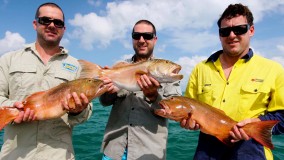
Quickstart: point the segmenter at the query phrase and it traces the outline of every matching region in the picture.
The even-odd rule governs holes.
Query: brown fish
[[[134,63],[121,62],[109,69],[105,69],[96,64],[83,60],[78,60],[82,67],[81,78],[98,78],[106,76],[110,78],[117,87],[121,89],[125,89],[131,91],[137,91],[141,90],[137,82],[139,75],[146,74],[154,78],[161,83],[172,82],[181,80],[184,76],[177,73],[181,70],[181,66],[172,62],[168,60],[158,59],[151,60]]]
[[[65,99],[68,94],[75,92],[79,95],[79,94],[84,93],[89,100],[90,101],[95,98],[106,92],[108,88],[104,86],[103,81],[96,79],[88,78],[83,79],[79,79],[63,83],[57,86],[45,91],[37,92],[25,98],[22,102],[24,106],[23,110],[29,108],[35,112],[36,120],[44,120],[61,117],[63,115],[67,112],[63,107],[61,101]],[[0,130],[4,128],[7,124],[14,120],[18,115],[20,111],[16,108],[12,107],[4,106],[0,108]],[[69,107],[72,109],[70,110],[76,111],[75,103],[73,98],[67,99]]]
[[[193,99],[181,96],[174,96],[167,99],[160,100],[160,104],[163,109],[156,109],[154,114],[177,121],[188,118],[190,113],[192,119],[196,121],[200,126],[200,131],[207,134],[217,137],[221,141],[229,146],[234,145],[230,142],[231,138],[229,132],[237,122],[232,119],[226,115],[223,111],[206,104]],[[257,141],[264,146],[269,147],[267,148],[273,149],[274,147],[271,140],[271,128],[280,121],[276,121],[270,120],[272,121],[267,121],[253,122],[246,125],[242,127],[249,136]]]

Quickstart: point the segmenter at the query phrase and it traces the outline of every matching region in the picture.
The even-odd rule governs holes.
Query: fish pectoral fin
[[[149,74],[143,71],[139,70],[140,71],[136,71],[135,74],[136,80],[140,79],[140,76],[146,74],[147,75]]]
[[[80,73],[80,77],[78,78],[99,78],[103,69],[102,68],[102,67],[98,65],[91,62],[89,62],[85,60],[78,60],[78,61],[80,64],[82,68],[81,72]]]
[[[0,107],[0,130],[2,130],[6,125],[10,123],[18,116],[19,112],[16,108],[6,107]]]
[[[274,145],[272,143],[272,136],[271,131],[274,125],[276,125],[279,121],[274,120],[270,120],[268,121],[262,121],[249,123],[242,127],[247,134],[258,142],[264,146],[269,147],[267,148],[273,149],[274,147]]]

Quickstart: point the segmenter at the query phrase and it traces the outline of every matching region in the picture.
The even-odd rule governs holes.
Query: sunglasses
[[[37,21],[39,24],[48,26],[49,25],[53,22],[54,26],[58,28],[63,28],[64,26],[64,22],[62,20],[58,19],[53,19],[49,17],[39,17],[38,16]]]
[[[240,25],[236,26],[223,28],[219,28],[219,35],[222,37],[228,37],[230,34],[232,30],[235,35],[240,35],[245,34],[248,30],[250,26],[249,24],[243,24],[245,25]]]
[[[154,33],[144,32],[146,33],[134,32],[132,34],[132,38],[135,40],[139,40],[141,37],[142,36],[144,40],[150,40],[154,38],[155,36],[155,34]]]

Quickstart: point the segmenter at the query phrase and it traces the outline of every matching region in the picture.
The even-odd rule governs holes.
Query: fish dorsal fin
[[[118,68],[128,66],[132,64],[127,62],[121,61],[123,62],[118,62],[111,67],[114,68]]]
[[[91,62],[89,62],[85,60],[78,60],[78,61],[80,64],[82,68],[80,75],[79,79],[80,78],[99,78],[101,76],[102,68],[102,67],[98,65]]]

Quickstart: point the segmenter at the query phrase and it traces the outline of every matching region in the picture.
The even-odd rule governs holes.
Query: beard
[[[145,59],[149,59],[153,54],[154,47],[152,48],[148,48],[147,52],[139,52],[139,49],[136,47],[134,47],[135,54],[137,58]]]
[[[52,36],[52,37],[47,35],[45,32],[37,32],[37,38],[41,44],[42,44],[49,47],[54,47],[59,46],[61,40],[63,36],[64,35],[60,35]]]

